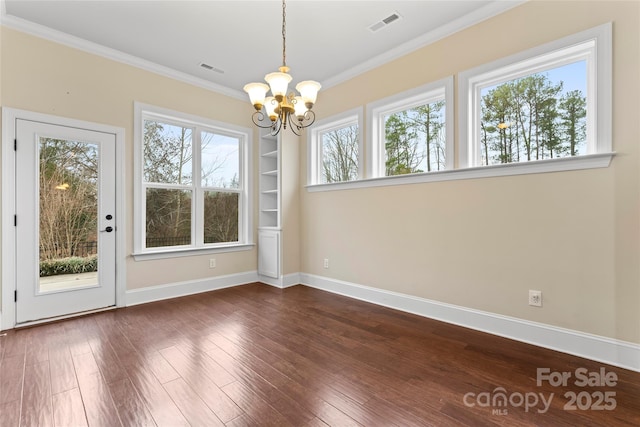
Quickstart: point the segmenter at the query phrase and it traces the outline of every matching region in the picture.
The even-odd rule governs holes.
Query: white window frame
[[[334,183],[322,183],[321,180],[323,156],[322,155],[322,135],[328,132],[349,126],[354,124],[358,126],[358,181],[364,177],[364,157],[363,134],[364,129],[363,108],[359,107],[341,113],[318,121],[312,126],[307,134],[307,182],[309,186],[324,185],[333,185],[344,184],[357,181],[349,181]]]
[[[134,248],[133,256],[135,260],[158,259],[211,253],[249,250],[253,248],[253,175],[252,132],[250,128],[242,127],[151,105],[135,102],[134,107]],[[191,185],[193,202],[191,232],[195,244],[187,246],[145,248],[145,238],[146,186],[144,180],[144,129],[143,122],[148,119],[184,127],[195,128],[193,143],[194,149],[193,160],[193,185]],[[200,142],[199,134],[202,130],[235,137],[240,141],[239,165],[240,189],[225,189],[226,192],[235,192],[239,194],[238,242],[229,242],[205,245],[198,229],[203,226],[204,218],[197,200],[204,191],[211,191],[209,187],[201,187],[199,180],[200,160],[200,150],[195,148]],[[162,188],[178,189],[175,185],[153,184],[153,188]]]
[[[613,155],[611,130],[612,108],[612,24],[608,23],[460,73],[458,85],[459,93],[459,131],[460,139],[458,165],[458,169],[472,168],[476,177],[548,172],[599,167],[607,167]],[[577,156],[497,165],[481,166],[480,151],[480,115],[481,89],[501,83],[582,60],[587,62],[587,154]]]
[[[409,177],[414,181],[416,176],[424,176],[435,172],[425,172],[403,175],[385,176],[385,163],[386,159],[385,140],[385,117],[391,114],[442,100],[445,100],[445,170],[452,170],[454,165],[454,91],[453,76],[451,76],[380,100],[367,105],[367,115],[369,122],[367,137],[367,144],[369,149],[367,159],[367,178],[380,178],[391,179],[400,181]]]

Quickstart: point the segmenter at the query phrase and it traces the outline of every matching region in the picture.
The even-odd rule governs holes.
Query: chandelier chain
[[[286,7],[285,0],[283,0],[282,5],[282,27],[283,47],[282,51],[283,61],[283,66],[287,67],[286,66]]]

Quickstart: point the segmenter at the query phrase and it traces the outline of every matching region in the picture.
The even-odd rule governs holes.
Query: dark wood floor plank
[[[0,404],[8,403],[14,401],[18,401],[19,402],[22,396],[22,389],[24,377],[25,361],[25,355],[6,355],[6,353],[0,365]]]
[[[49,362],[45,361],[25,366],[24,382],[22,394],[22,404],[20,426],[53,426],[53,411],[51,397]]]
[[[72,356],[73,356],[92,352],[88,340],[91,334],[91,322],[82,317],[81,318],[73,319],[67,321],[63,323],[65,330],[65,342],[67,345]]]
[[[126,325],[130,318],[121,310],[106,312],[105,316],[96,318],[98,327],[104,340],[109,343],[113,352],[120,362],[121,366],[125,366],[139,362],[142,357],[131,343],[127,334],[122,329],[122,325]]]
[[[143,401],[139,396],[130,380],[127,378],[121,380],[112,382],[108,386],[113,399],[121,421],[124,426],[135,426],[146,427],[157,426]]]
[[[180,375],[168,361],[156,350],[152,350],[146,354],[141,362],[151,370],[161,384],[180,378]]]
[[[246,427],[255,426],[256,422],[247,415],[245,414],[244,414],[226,423],[225,424],[226,427]]]
[[[19,426],[20,422],[20,416],[21,404],[20,400],[16,400],[6,403],[0,403],[0,425],[5,426]]]
[[[188,422],[174,402],[150,369],[144,365],[136,366],[131,365],[127,367],[127,372],[132,383],[136,389],[140,397],[150,412],[155,422],[159,426],[174,427],[185,426],[189,426]]]
[[[27,349],[25,357],[25,365],[35,364],[49,360],[49,350],[47,342],[48,335],[46,329],[50,329],[50,325],[43,325],[42,328],[30,328],[25,330],[26,337],[26,347]]]
[[[0,339],[0,426],[48,425],[161,426],[218,425],[235,426],[431,426],[640,426],[640,374],[580,358],[300,286],[281,289],[256,283],[137,306],[7,332]],[[506,412],[496,413],[495,408],[465,403],[466,393],[490,395],[501,388],[512,394],[536,393],[555,397],[545,413],[508,404]],[[536,369],[545,366],[553,372],[575,372],[576,368],[614,373],[619,377],[616,386],[595,387],[536,385]],[[615,411],[565,410],[566,393],[605,392],[615,392]]]
[[[254,421],[254,425],[273,426],[281,426],[279,427],[294,426],[284,416],[271,406],[262,398],[241,382],[239,381],[223,386],[223,391]]]
[[[212,358],[208,355],[207,350],[213,350],[216,348],[215,344],[205,338],[196,344],[192,342],[185,343],[177,346],[177,349],[183,353],[186,357],[198,362],[197,363],[197,369],[203,374],[213,381],[218,387],[222,387],[237,380],[235,376],[231,374]],[[206,342],[210,345],[202,345],[202,342]]]
[[[328,427],[328,425],[318,418],[314,418],[308,422],[304,427]]]
[[[94,354],[90,352],[74,355],[73,359],[82,399],[89,425],[94,426],[120,426],[121,424],[116,408],[107,386],[103,378],[93,355]]]
[[[182,378],[163,384],[163,386],[176,405],[191,425],[198,426],[223,426],[224,424],[198,395]]]
[[[324,418],[330,418],[335,421],[335,425],[355,425],[354,420],[323,400],[314,396],[314,388],[306,388],[291,379],[256,355],[249,348],[243,347],[228,340],[216,333],[208,336],[222,347],[222,348],[210,350],[211,357],[237,374],[241,381],[258,396],[279,412],[294,425],[305,425],[316,415],[320,415]],[[263,350],[259,352],[261,356],[274,361],[270,353]]]
[[[50,345],[49,356],[51,375],[51,391],[53,395],[77,388],[78,384],[74,367],[69,348],[63,345],[60,346]]]
[[[252,347],[239,345],[232,343],[223,337],[216,334],[211,334],[208,336],[222,347],[212,347],[207,351],[206,355],[223,367],[227,372],[231,372],[235,378],[241,379],[246,383],[264,380],[276,387],[289,381],[289,378],[257,356]],[[265,354],[264,350],[261,354]]]
[[[316,417],[329,425],[350,425],[359,424],[364,426],[385,425],[393,425],[393,419],[388,418],[385,413],[380,413],[374,410],[367,410],[364,406],[341,394],[322,382],[312,383],[302,385],[294,381],[280,387],[281,391],[291,397],[296,399],[306,406],[311,408]]]
[[[160,350],[160,354],[174,367],[181,377],[189,386],[215,414],[223,423],[242,415],[242,410],[211,380],[207,374],[207,370],[203,368],[203,359],[208,359],[207,354],[189,358],[176,347],[171,347],[166,349]]]
[[[88,426],[81,396],[78,388],[73,388],[53,395],[52,398],[54,425],[58,427],[72,426],[75,427]]]
[[[356,420],[324,400],[315,396],[304,399],[304,403],[308,405],[309,409],[315,416],[307,420],[301,425],[306,425],[312,422],[316,418],[328,425],[334,426],[355,427],[363,425],[372,425],[357,422]],[[304,394],[298,394],[299,399]],[[312,390],[311,392],[312,396],[314,393]]]
[[[109,384],[113,382],[120,381],[127,378],[127,376],[123,365],[118,358],[109,343],[107,339],[102,339],[98,340],[91,340],[90,345],[95,361],[106,383]]]
[[[25,330],[11,330],[9,331],[3,331],[2,334],[6,334],[1,337],[0,342],[2,343],[3,353],[3,358],[18,356],[24,356],[26,352],[26,345],[27,335]]]
[[[301,404],[298,396],[292,396],[284,392],[283,386],[287,382],[291,382],[285,376],[270,367],[264,371],[259,367],[244,364],[241,360],[236,360],[221,349],[209,351],[210,356],[215,359],[223,366],[236,374],[242,384],[242,388],[251,393],[251,396],[269,406],[278,412],[293,425],[302,425],[309,421],[314,415],[309,408]]]

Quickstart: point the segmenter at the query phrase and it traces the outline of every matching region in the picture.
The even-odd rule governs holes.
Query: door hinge
[[[17,226],[17,215],[14,215],[14,226]]]
[[[14,293],[14,302],[17,302],[17,290],[15,290]]]
[[[14,151],[17,151],[17,139],[14,139]]]

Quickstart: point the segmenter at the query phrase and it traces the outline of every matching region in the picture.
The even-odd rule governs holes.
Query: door
[[[59,317],[115,305],[116,234],[115,201],[115,155],[116,143],[114,134],[35,121],[17,119],[16,128],[16,319],[17,324],[43,319]]]

